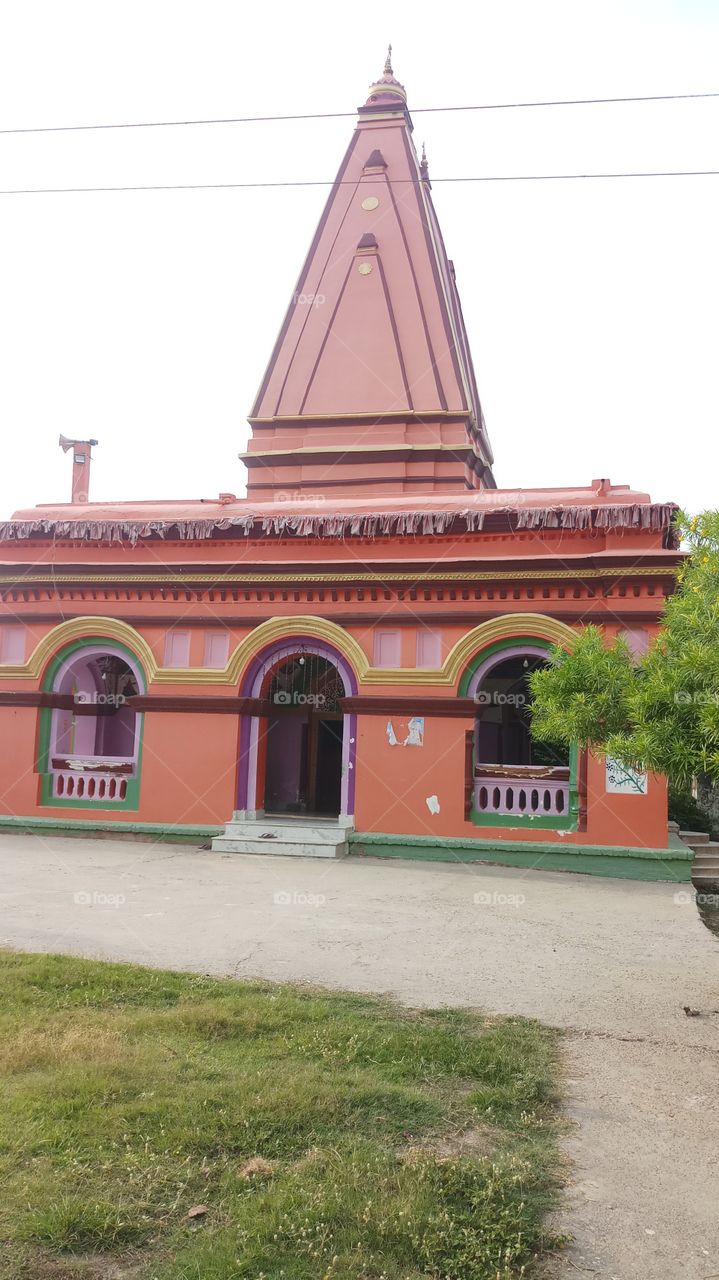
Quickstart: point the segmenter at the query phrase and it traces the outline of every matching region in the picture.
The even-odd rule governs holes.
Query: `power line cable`
[[[311,180],[296,181],[176,184],[123,185],[98,187],[83,187],[0,189],[0,195],[70,194],[163,191],[223,190],[353,186],[357,185],[356,181]],[[438,178],[431,178],[432,185],[439,183],[486,183],[586,180],[693,177],[710,176],[719,176],[719,170],[700,170],[696,171],[642,171],[628,172],[503,175],[492,175]],[[391,185],[406,183],[421,184],[421,179],[393,179]]]
[[[178,120],[121,122],[117,123],[50,126],[35,126],[0,129],[0,135],[7,135],[149,128],[191,127],[197,126],[258,123],[327,119],[354,118],[357,112],[340,112],[320,112],[312,113]],[[691,93],[596,98],[567,100],[546,100],[437,107],[413,108],[410,114],[506,110],[548,107],[641,103],[667,101],[710,99],[719,97],[719,92]]]

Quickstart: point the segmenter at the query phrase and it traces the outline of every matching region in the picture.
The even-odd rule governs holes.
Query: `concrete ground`
[[[1,946],[60,952],[241,977],[260,976],[391,995],[412,1005],[461,1005],[531,1016],[566,1029],[567,1110],[574,1123],[565,1146],[573,1164],[561,1226],[576,1240],[555,1268],[557,1275],[591,1274],[617,1280],[706,1280],[719,1275],[719,943],[701,924],[687,886],[598,879],[577,875],[489,867],[355,859],[334,861],[213,854],[183,847],[100,840],[1,835]],[[700,1011],[701,1017],[686,1017],[684,1004]]]

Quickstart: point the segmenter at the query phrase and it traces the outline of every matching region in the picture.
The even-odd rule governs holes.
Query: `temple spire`
[[[426,152],[419,158],[413,144],[404,87],[396,80],[389,49],[383,74],[370,88],[302,269],[251,414],[252,438],[243,458],[249,470],[248,495],[258,501],[291,491],[329,498],[346,493],[365,496],[408,493],[463,493],[469,488],[494,486],[489,450],[453,268],[446,254],[431,197]]]

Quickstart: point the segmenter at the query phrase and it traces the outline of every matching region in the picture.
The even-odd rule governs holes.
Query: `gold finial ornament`
[[[384,75],[393,75],[393,71],[391,63],[392,49],[391,42],[388,46],[387,56],[385,61],[384,70]]]

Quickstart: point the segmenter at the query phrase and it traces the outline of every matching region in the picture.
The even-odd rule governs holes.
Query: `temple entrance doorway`
[[[343,716],[339,701],[345,694],[344,684],[338,670],[326,657],[300,651],[279,664],[269,675],[265,696],[270,705],[264,739],[265,761],[264,812],[268,815],[336,817],[340,814],[343,759]]]

